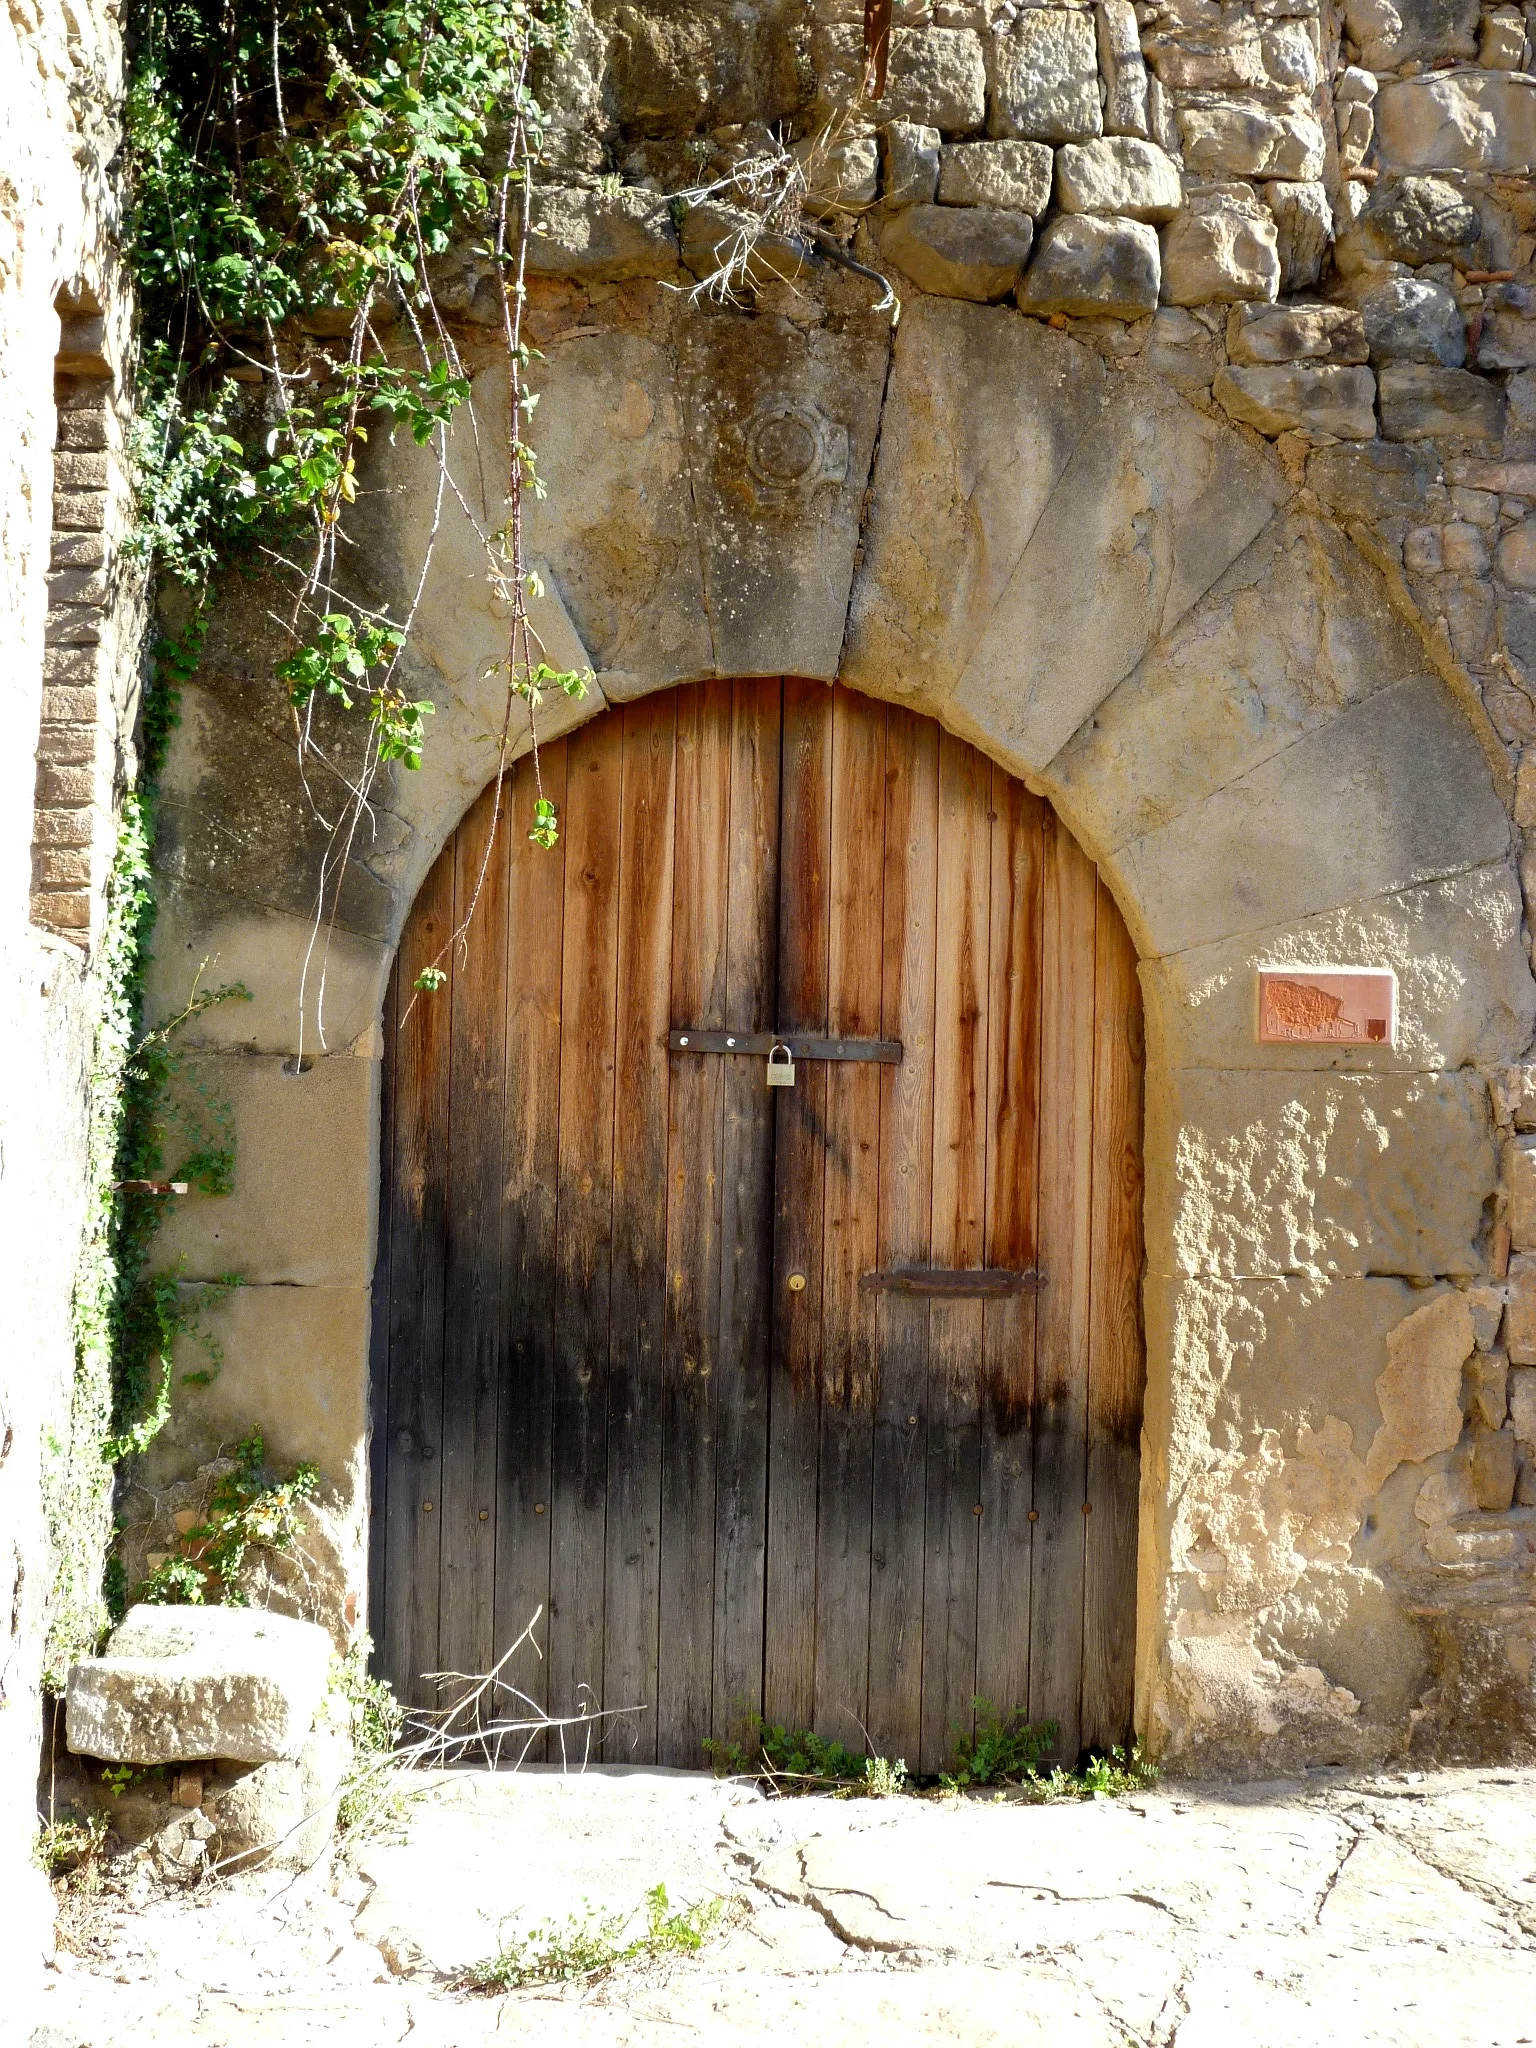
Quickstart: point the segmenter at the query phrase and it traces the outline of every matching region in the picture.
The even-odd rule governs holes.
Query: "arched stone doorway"
[[[757,678],[687,686],[614,709],[543,752],[564,829],[553,852],[531,846],[532,763],[480,797],[437,859],[407,920],[387,1003],[380,1262],[375,1284],[376,1635],[401,1695],[430,1699],[423,1672],[486,1669],[540,1607],[547,1661],[518,1675],[556,1712],[643,1707],[614,1728],[609,1754],[690,1766],[752,1712],[938,1770],[981,1697],[1057,1724],[1060,1756],[1131,1735],[1141,1405],[1141,1007],[1132,946],[1112,897],[1046,802],[928,718],[825,684]],[[766,1054],[780,1032],[793,1057],[793,1084],[769,1086]],[[449,978],[431,994],[413,985],[434,964]],[[474,903],[467,946],[450,943]]]

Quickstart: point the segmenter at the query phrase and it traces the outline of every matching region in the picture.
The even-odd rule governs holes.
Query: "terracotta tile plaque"
[[[1333,1043],[1345,1045],[1394,1045],[1396,1022],[1396,976],[1391,969],[1331,966],[1260,967],[1258,1037],[1260,1043]]]

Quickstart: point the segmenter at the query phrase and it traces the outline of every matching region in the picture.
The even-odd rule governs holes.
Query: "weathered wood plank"
[[[1041,991],[1042,802],[994,766],[991,791],[992,837],[988,1079],[987,1256],[998,1267],[1026,1270],[1037,1261]],[[988,1301],[985,1312],[981,1438],[981,1503],[977,1669],[977,1692],[1003,1713],[1027,1707],[1031,1592],[1034,1364],[1037,1300],[1027,1294],[1010,1301]]]
[[[771,1364],[764,1708],[767,1718],[794,1727],[809,1726],[815,1711],[816,1559],[822,1300],[823,1181],[827,1066],[813,1063],[792,1089],[775,1090],[773,1350]],[[827,1030],[831,836],[832,692],[823,685],[785,679],[783,720],[778,990],[781,1027]]]
[[[939,853],[937,914],[932,1262],[937,1266],[981,1267],[985,1258],[990,892],[989,764],[972,749],[944,734],[939,740]],[[922,1768],[939,1769],[951,1751],[956,1728],[970,1729],[975,1688],[980,1486],[980,1374],[984,1319],[982,1302],[930,1302],[930,1363],[927,1444]]]
[[[566,848],[564,836],[548,851],[529,842],[535,793],[532,763],[524,760],[512,777],[507,826],[507,983],[505,998],[506,1080],[502,1112],[503,1190],[501,1265],[507,1368],[499,1406],[495,1642],[499,1659],[541,1608],[540,1646],[550,1642],[550,1499],[555,1359],[554,1338],[561,1050],[561,1017]],[[531,1698],[548,1705],[549,1662],[524,1650],[508,1674]],[[565,814],[568,744],[562,740],[541,750],[545,792]]]
[[[868,1717],[873,1419],[878,1393],[875,1301],[859,1286],[862,1275],[876,1266],[879,1254],[880,1074],[871,1063],[830,1066],[827,1074],[824,1188],[822,1381],[817,1558],[816,1728],[823,1734],[860,1747]],[[828,1023],[833,1034],[861,1036],[879,1033],[884,979],[881,951],[885,812],[885,706],[837,688],[833,693],[832,823],[829,904]]]
[[[1042,972],[1042,1088],[1040,1142],[1040,1261],[1050,1278],[1037,1309],[1034,1506],[1039,1518],[1034,1528],[1029,1712],[1032,1720],[1058,1723],[1057,1756],[1071,1764],[1079,1754],[1082,1651],[1091,1239],[1096,870],[1064,828],[1047,815],[1044,836]]]
[[[938,728],[894,706],[887,711],[884,870],[882,897],[882,1029],[903,1042],[903,1064],[881,1074],[879,1263],[882,1267],[926,1263],[931,1255],[935,938],[938,836]],[[882,1293],[877,1302],[878,1388],[874,1421],[870,1619],[869,1733],[877,1752],[916,1764],[921,1752],[925,1461],[929,1314],[926,1300]]]
[[[619,1084],[615,1096],[612,1310],[609,1372],[608,1485],[603,1704],[610,1708],[644,1706],[645,1712],[614,1723],[604,1749],[616,1761],[656,1760],[662,1440],[662,1377],[665,1346],[668,1077],[665,1043],[670,1017],[676,734],[676,696],[670,691],[624,709],[620,839],[617,1034]]]
[[[379,1062],[379,1226],[370,1300],[369,1417],[370,1433],[368,1595],[367,1625],[375,1643],[371,1668],[381,1676],[386,1671],[386,1573],[388,1506],[392,1232],[395,1198],[394,1171],[395,1131],[395,1058],[389,1053]],[[399,964],[397,959],[387,985],[382,1018],[383,1045],[392,1048],[399,1024]]]
[[[506,882],[505,827],[494,785],[472,807],[453,838],[455,929],[465,933],[455,956],[450,1049],[452,1132],[448,1201],[441,1496],[438,1513],[440,1545],[440,1655],[444,1668],[469,1673],[487,1670],[494,1661],[495,1502],[498,1394],[504,1371],[504,1321],[500,1289],[503,1094],[505,1083]]]
[[[449,981],[430,996],[414,992],[415,978],[441,953],[452,929],[453,861],[451,849],[439,857],[424,883],[402,941],[396,971],[402,994],[394,1043],[394,1156],[391,1188],[390,1425],[386,1480],[392,1515],[385,1529],[386,1591],[381,1631],[386,1672],[403,1701],[434,1706],[438,1699],[422,1674],[439,1669],[439,1537],[437,1513],[441,1469],[444,1287],[450,1136],[449,1058],[453,995],[451,958],[443,956]]]
[[[773,1234],[773,1103],[762,1060],[723,1061],[724,1112],[720,1350],[716,1389],[716,1505],[714,1733],[728,1737],[761,1710]],[[735,1025],[770,1027],[776,1008],[781,680],[769,678],[736,683],[731,746],[727,964],[727,1015]]]
[[[668,1298],[663,1394],[662,1547],[658,1700],[661,1762],[698,1767],[712,1725],[715,1580],[715,1396],[719,1351],[724,1061],[671,1057],[667,1248]],[[712,681],[679,695],[671,998],[673,1017],[723,1027],[726,1020],[731,684]]]
[[[1081,1741],[1102,1751],[1128,1740],[1132,1731],[1141,1425],[1145,1375],[1141,1301],[1143,1257],[1143,1026],[1135,952],[1117,906],[1100,880],[1097,917],[1093,1132],[1092,1276],[1089,1355],[1086,1551]]]
[[[566,846],[556,1277],[555,1356],[551,1502],[550,1697],[555,1711],[570,1714],[595,1701],[603,1682],[604,1581],[606,1560],[607,1386],[610,1303],[622,726],[615,720],[599,720],[569,741],[568,784],[562,831]]]

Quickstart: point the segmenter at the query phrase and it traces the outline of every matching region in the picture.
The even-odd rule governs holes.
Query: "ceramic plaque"
[[[1394,1045],[1396,1024],[1396,975],[1391,969],[1327,965],[1259,968],[1258,1040],[1262,1043],[1332,1043],[1344,1045]]]

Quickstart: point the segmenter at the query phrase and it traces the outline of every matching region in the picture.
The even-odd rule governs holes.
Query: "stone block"
[[[75,1754],[145,1766],[213,1757],[260,1764],[297,1757],[309,1735],[326,1686],[332,1658],[331,1638],[314,1624],[248,1607],[134,1607],[113,1633],[102,1657],[80,1661],[68,1674],[67,1738]]]
[[[1466,1362],[1465,1373],[1470,1411],[1474,1421],[1491,1431],[1502,1430],[1507,1415],[1509,1366],[1507,1356],[1497,1352],[1477,1352]]]
[[[1327,156],[1323,129],[1311,115],[1252,103],[1228,103],[1180,107],[1178,121],[1185,160],[1191,171],[1210,179],[1275,178],[1311,182],[1320,181]]]
[[[32,860],[32,878],[35,887],[42,889],[88,889],[92,882],[93,857],[89,848],[52,848],[34,845]]]
[[[1393,72],[1406,62],[1425,64],[1452,58],[1470,59],[1478,54],[1479,0],[1347,0],[1343,10],[1348,34],[1360,51],[1360,62],[1369,72]]]
[[[1517,1474],[1516,1438],[1512,1429],[1474,1427],[1470,1449],[1469,1476],[1475,1505],[1484,1512],[1504,1513],[1512,1506]]]
[[[1182,212],[1162,230],[1162,299],[1173,305],[1189,306],[1250,300],[1273,301],[1278,294],[1281,273],[1274,216],[1257,204],[1226,193],[1190,195]]]
[[[1099,67],[1105,86],[1103,118],[1105,134],[1150,138],[1148,111],[1148,77],[1132,0],[1098,0],[1095,10]]]
[[[1059,143],[1085,140],[1103,133],[1094,20],[1087,14],[1051,7],[1024,9],[1004,33],[993,38],[988,127],[990,135]]]
[[[1376,103],[1378,151],[1383,165],[1402,170],[1477,170],[1520,174],[1536,163],[1536,80],[1503,71],[1462,70],[1384,83]]]
[[[1272,181],[1263,186],[1263,198],[1275,219],[1278,254],[1281,266],[1281,290],[1288,293],[1313,287],[1318,281],[1334,235],[1334,217],[1325,186],[1318,181]]]
[[[372,1126],[377,1114],[378,1062],[343,1052],[316,1060],[301,1074],[277,1057],[190,1053],[185,1083],[230,1107],[239,1161],[233,1192],[223,1197],[192,1192],[171,1205],[157,1240],[157,1254],[189,1281],[214,1280],[237,1262],[247,1283],[329,1287],[366,1286],[373,1258],[374,1208],[370,1162]]]
[[[879,229],[881,254],[907,274],[922,289],[936,295],[982,302],[999,301],[1018,285],[1033,242],[1033,224],[1028,214],[992,208],[962,208],[936,205],[910,207],[890,216]]]
[[[964,132],[981,127],[986,110],[986,68],[981,38],[968,27],[896,26],[890,36],[886,88],[880,99],[861,103],[861,115],[878,125],[895,121],[935,128],[947,133]],[[862,25],[840,23],[817,30],[812,39],[811,56],[818,83],[818,106],[826,117],[841,111],[860,93],[864,72]]]
[[[1389,441],[1415,441],[1441,436],[1495,442],[1502,436],[1506,400],[1497,386],[1465,370],[1416,363],[1398,363],[1384,367],[1378,379],[1382,436]]]
[[[527,269],[532,276],[565,276],[585,281],[672,277],[679,264],[679,245],[665,198],[653,192],[626,188],[613,193],[560,187],[536,189],[532,228],[528,240]]]
[[[1516,1254],[1510,1258],[1507,1280],[1507,1300],[1504,1329],[1506,1350],[1512,1367],[1536,1367],[1536,1257]],[[1517,1402],[1526,1398],[1524,1388],[1536,1389],[1536,1373],[1525,1375],[1512,1371],[1510,1375],[1510,1401],[1517,1434],[1536,1445],[1536,1410],[1532,1411],[1528,1430]]]
[[[1229,367],[1218,371],[1213,383],[1213,395],[1232,418],[1272,437],[1293,429],[1332,434],[1342,440],[1370,441],[1375,435],[1375,376],[1369,369],[1322,363],[1300,362]]]
[[[804,166],[806,180],[805,211],[817,219],[863,210],[873,204],[879,191],[879,146],[874,136],[854,135],[829,143],[817,137],[795,144],[793,153]]]
[[[1339,238],[1335,258],[1341,273],[1347,276],[1373,265],[1392,262],[1416,265],[1453,261],[1466,262],[1482,231],[1479,211],[1457,186],[1437,177],[1406,176],[1379,182],[1356,222]]]
[[[1366,447],[1340,447],[1317,450],[1308,459],[1307,483],[1327,508],[1346,517],[1361,519],[1421,517],[1426,495],[1435,480],[1437,465],[1431,452],[1377,443]]]
[[[1276,304],[1235,304],[1226,318],[1226,345],[1229,361],[1237,365],[1280,364],[1303,360],[1359,365],[1367,361],[1366,337],[1361,317],[1355,309],[1326,302]]]
[[[1183,197],[1179,170],[1155,143],[1123,136],[1110,136],[1079,144],[1066,144],[1056,153],[1056,201],[1065,213],[1116,216],[1160,225],[1180,211]]]
[[[1496,1171],[1484,1086],[1476,1076],[1176,1070],[1149,1087],[1147,1109],[1147,1214],[1171,1216],[1172,1270],[1188,1276],[1278,1276],[1303,1272],[1344,1277],[1389,1274],[1421,1279],[1478,1274],[1484,1206]],[[1473,1349],[1470,1318],[1456,1295],[1460,1318],[1441,1405],[1452,1415],[1447,1445],[1461,1429],[1461,1369]],[[1223,1191],[1241,1187],[1237,1204]]]
[[[108,526],[113,502],[110,494],[103,491],[55,492],[52,507],[54,528],[70,532],[101,532]]]
[[[940,162],[938,194],[940,204],[1022,211],[1036,218],[1045,211],[1051,196],[1053,153],[1047,144],[1014,140],[953,144],[944,149]]]
[[[1536,593],[1536,520],[1527,520],[1501,534],[1497,547],[1497,569],[1501,581],[1518,591]]]
[[[1520,12],[1513,8],[1501,8],[1483,17],[1478,48],[1478,62],[1484,69],[1528,70],[1530,53],[1524,20]]]
[[[1455,576],[1481,578],[1487,573],[1490,563],[1487,540],[1479,527],[1455,520],[1441,529],[1441,556],[1445,572]]]
[[[1507,1207],[1505,1220],[1509,1229],[1513,1248],[1521,1252],[1536,1252],[1536,1137],[1519,1137],[1505,1148],[1505,1168]]]
[[[1214,374],[1223,360],[1223,347],[1219,336],[1190,310],[1165,305],[1158,308],[1144,353],[1144,360],[1151,371],[1186,395],[1208,391]]]
[[[1509,821],[1494,789],[1488,761],[1461,708],[1438,678],[1418,677],[1384,687],[1122,850],[1121,856],[1152,947],[1161,953],[1335,908],[1341,870],[1349,873],[1353,900],[1395,892],[1507,856]],[[1421,768],[1426,757],[1437,761],[1436,777],[1427,786]]]
[[[1522,370],[1536,365],[1536,289],[1529,284],[1507,283],[1485,287],[1483,303],[1483,322],[1477,348],[1477,366],[1483,370]]]
[[[1171,33],[1154,34],[1147,39],[1146,56],[1162,85],[1172,91],[1215,93],[1267,86],[1269,81],[1265,66],[1260,25],[1257,21],[1236,11],[1219,25],[1211,16],[1199,24],[1174,22]]]
[[[1514,1434],[1521,1444],[1536,1450],[1536,1369],[1528,1364],[1516,1364],[1510,1371],[1508,1377],[1509,1415]]]
[[[216,1831],[218,1860],[223,1867],[237,1870],[262,1866],[301,1870],[310,1868],[323,1854],[334,1831],[342,1786],[351,1757],[351,1740],[342,1729],[323,1724],[313,1730],[295,1758],[257,1764],[247,1769],[225,1761],[207,1776],[201,1807]]]
[[[1016,297],[1022,311],[1042,318],[1057,313],[1078,317],[1108,317],[1131,321],[1154,313],[1159,298],[1160,254],[1156,230],[1138,221],[1109,219],[1093,215],[1063,215],[1050,222],[1042,234],[1037,254]]]
[[[1419,277],[1392,276],[1362,292],[1357,301],[1373,367],[1412,361],[1459,369],[1466,360],[1466,329],[1459,305],[1451,292],[1441,284]]]
[[[109,558],[105,534],[99,532],[87,533],[60,533],[53,535],[50,552],[50,566],[56,568],[103,568]]]
[[[931,204],[935,201],[940,164],[940,135],[937,128],[909,122],[892,122],[882,132],[884,187],[883,196],[887,205],[896,208],[917,204]]]

